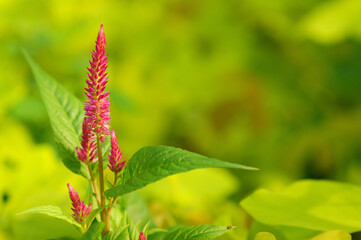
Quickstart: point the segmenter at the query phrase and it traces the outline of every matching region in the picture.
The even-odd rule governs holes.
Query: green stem
[[[110,206],[111,205],[115,204],[118,199],[118,197],[115,198],[115,200],[112,196],[109,201]],[[113,186],[115,187],[118,179],[118,176],[119,175],[115,174]],[[107,214],[109,215],[112,209],[112,207],[109,207],[107,210]]]
[[[87,164],[89,173],[90,174],[91,182],[95,196],[98,206],[99,208],[101,205],[101,200],[100,200],[98,187],[96,181],[92,172],[91,165],[90,163]]]
[[[103,164],[103,160],[101,144],[100,137],[101,136],[97,135],[97,142],[98,154],[98,158],[99,166],[98,164],[99,172],[99,176],[100,190],[100,194],[101,202],[100,207],[104,207],[105,206],[104,181]],[[108,215],[106,209],[103,209],[101,213],[101,220],[105,223],[105,227],[103,231],[103,236],[108,233],[110,229]]]

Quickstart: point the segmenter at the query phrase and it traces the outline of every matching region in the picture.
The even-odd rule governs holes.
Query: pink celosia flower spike
[[[81,201],[78,194],[72,187],[69,183],[67,184],[69,191],[69,195],[72,202],[72,207],[73,205],[72,211],[75,213],[72,215],[77,222],[81,223],[84,221],[91,211],[91,203],[90,203],[87,208],[83,201]]]
[[[76,148],[77,154],[79,159],[86,164],[96,162],[97,158],[95,158],[96,156],[96,150],[95,136],[93,132],[92,134],[92,123],[90,119],[85,117],[83,123],[82,128],[82,139],[81,144],[82,148],[80,150],[77,146]]]
[[[102,142],[104,142],[105,138],[104,136],[109,134],[110,114],[109,103],[109,92],[105,92],[105,89],[108,77],[106,77],[107,73],[105,73],[107,66],[107,55],[105,55],[105,48],[106,44],[105,35],[103,30],[103,26],[102,24],[97,38],[95,51],[92,52],[92,61],[90,61],[90,68],[87,68],[89,72],[88,75],[89,78],[86,82],[89,88],[85,88],[86,92],[85,94],[88,98],[85,103],[86,116],[88,116],[94,124],[93,129],[95,133],[99,136]]]
[[[145,235],[144,236],[143,232],[141,232],[138,240],[146,240]]]
[[[109,166],[110,170],[114,172],[116,176],[125,166],[125,161],[121,161],[122,156],[117,140],[116,135],[114,130],[112,130],[111,141],[111,151],[109,155],[109,163],[108,168]]]

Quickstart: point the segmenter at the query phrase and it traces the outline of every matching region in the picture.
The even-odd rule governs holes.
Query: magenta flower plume
[[[125,161],[121,161],[122,156],[117,140],[116,135],[114,130],[112,130],[111,141],[111,150],[109,156],[109,163],[108,168],[109,166],[110,170],[114,172],[116,176],[125,166]]]
[[[90,119],[85,117],[83,123],[82,127],[82,131],[83,135],[82,134],[81,148],[76,147],[77,155],[80,160],[85,163],[91,163],[96,162],[97,158],[95,158],[97,153],[96,150],[97,150],[95,140],[95,136],[93,132],[92,134],[92,123]]]
[[[84,221],[91,211],[91,203],[90,203],[87,208],[83,201],[80,201],[79,195],[78,194],[72,187],[69,183],[67,184],[69,191],[69,195],[72,202],[72,207],[73,205],[72,211],[75,213],[72,215],[76,221],[80,223]]]
[[[95,51],[92,52],[92,61],[90,61],[90,68],[87,68],[89,72],[88,75],[89,78],[86,82],[89,88],[85,88],[86,92],[85,94],[88,98],[85,103],[86,116],[89,117],[94,124],[94,128],[93,130],[100,138],[103,143],[105,140],[105,135],[109,135],[110,114],[110,110],[109,105],[110,105],[109,96],[109,92],[105,92],[105,89],[108,77],[106,77],[107,73],[105,72],[107,68],[107,55],[105,55],[105,48],[106,44],[105,35],[103,30],[103,26],[102,24],[97,38]]]
[[[141,232],[138,240],[146,240],[145,236],[144,236],[143,232]]]

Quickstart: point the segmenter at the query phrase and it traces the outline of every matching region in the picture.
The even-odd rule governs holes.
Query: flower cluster
[[[96,43],[96,49],[92,53],[92,61],[90,61],[90,68],[87,68],[89,72],[88,75],[89,78],[86,82],[89,88],[85,88],[86,92],[85,94],[88,98],[85,103],[85,107],[86,115],[92,122],[93,131],[99,136],[101,141],[104,142],[105,140],[105,135],[109,135],[110,113],[109,104],[110,106],[109,96],[109,92],[105,92],[105,89],[108,77],[106,77],[107,73],[105,72],[107,68],[107,55],[105,55],[105,48],[106,44],[105,35],[103,30],[103,26],[102,24],[98,35]]]
[[[92,60],[88,69],[88,79],[86,80],[87,86],[85,94],[87,98],[85,102],[85,116],[82,127],[82,132],[81,147],[76,149],[78,158],[83,162],[88,165],[89,174],[91,179],[92,187],[97,201],[98,207],[105,207],[106,203],[104,192],[104,184],[105,180],[103,170],[103,157],[100,151],[106,135],[109,135],[110,113],[110,109],[109,92],[105,92],[105,89],[108,77],[106,72],[108,59],[105,51],[106,42],[102,24],[97,38],[95,51],[92,52]],[[108,168],[115,173],[114,184],[115,185],[120,172],[122,171],[125,165],[125,161],[121,161],[122,155],[116,137],[114,129],[111,136],[111,150],[109,156],[109,161]],[[72,187],[68,183],[69,192],[73,207],[73,216],[77,222],[83,222],[91,211],[91,203],[87,208],[84,203],[80,200],[79,196]],[[109,217],[108,210],[104,209],[101,213],[101,218],[106,224],[103,234],[109,233]],[[99,189],[90,164],[99,160]],[[140,240],[145,240],[145,236],[141,233]]]
[[[109,155],[109,163],[108,168],[109,166],[110,170],[114,172],[116,176],[123,169],[125,165],[125,161],[121,161],[122,155],[122,154],[119,147],[114,129],[112,132],[111,139],[111,151]]]
[[[78,194],[72,187],[69,183],[67,184],[69,191],[69,195],[72,202],[72,207],[73,205],[72,211],[75,213],[72,215],[77,222],[81,223],[84,221],[91,211],[91,203],[90,203],[87,208],[83,201],[81,201]]]

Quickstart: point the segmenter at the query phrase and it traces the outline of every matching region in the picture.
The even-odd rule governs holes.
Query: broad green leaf
[[[310,240],[351,240],[351,236],[347,231],[341,230],[335,230],[331,231],[325,232],[321,234],[320,234]]]
[[[43,101],[48,113],[50,121],[61,158],[65,166],[73,172],[83,176],[88,177],[87,166],[77,159],[75,148],[81,145],[80,144],[81,128],[84,116],[83,104],[75,97],[41,69],[31,58],[26,52],[25,56],[32,70],[41,94]]]
[[[361,231],[361,187],[355,185],[329,181],[303,180],[293,184],[281,192],[272,192],[265,190],[259,190],[254,193],[241,202],[244,209],[255,219],[261,223],[276,226],[287,226],[296,227],[319,231],[328,231],[336,229],[343,229],[349,232]]]
[[[222,235],[228,231],[229,229],[228,228],[223,226],[207,225],[199,225],[195,226],[176,226],[168,229],[168,232],[157,232],[148,236],[148,240],[170,240],[168,239],[177,240],[209,240],[214,239]]]
[[[123,175],[122,184],[110,189],[106,191],[106,195],[109,197],[119,196],[141,188],[151,183],[171,175],[174,174],[188,171],[200,168],[218,167],[231,168],[235,168],[249,170],[255,170],[255,168],[245,166],[237,164],[220,161],[216,159],[210,158],[194,153],[177,148],[164,146],[149,146],[141,149],[132,156],[125,169]]]
[[[261,232],[257,233],[254,239],[255,240],[276,240],[275,236],[271,233],[267,232]]]
[[[48,205],[44,206],[41,206],[32,208],[24,211],[18,214],[18,215],[23,214],[33,213],[44,214],[49,216],[52,217],[66,221],[71,224],[75,226],[82,232],[84,231],[82,226],[70,215],[66,212],[64,211],[60,208],[56,206]]]
[[[80,240],[90,240],[101,239],[101,235],[103,228],[104,230],[105,224],[102,222],[95,222],[95,223],[91,225],[88,231],[82,236]]]

